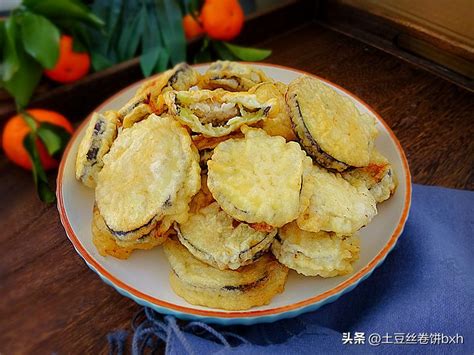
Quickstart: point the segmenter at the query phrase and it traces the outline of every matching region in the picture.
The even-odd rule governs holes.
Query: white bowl
[[[349,275],[326,279],[318,277],[304,277],[291,270],[284,292],[278,295],[267,305],[244,311],[228,311],[191,305],[174,293],[169,285],[168,276],[170,269],[161,247],[146,251],[135,251],[128,260],[121,260],[111,257],[102,257],[92,243],[91,230],[92,209],[94,201],[94,191],[85,187],[75,179],[75,159],[78,146],[90,115],[78,129],[67,146],[60,166],[57,181],[58,208],[62,223],[71,242],[88,266],[117,291],[143,305],[165,314],[171,314],[183,319],[196,319],[212,323],[229,324],[249,324],[274,321],[295,316],[305,312],[315,310],[324,304],[335,300],[370,275],[376,267],[380,265],[396,243],[403,229],[409,212],[411,197],[411,180],[407,160],[398,140],[388,126],[373,109],[344,89],[323,79],[317,78],[352,100],[361,112],[368,112],[377,119],[377,126],[380,132],[376,142],[377,149],[390,160],[399,179],[399,185],[393,197],[378,206],[378,214],[371,223],[360,231],[361,241],[361,251],[360,258],[354,265],[354,272]],[[315,75],[280,66],[252,63],[271,77],[286,84],[302,74]],[[141,82],[137,82],[116,94],[97,107],[95,111],[101,111],[119,108],[130,99]],[[198,71],[203,72],[208,68],[208,64],[195,66]]]

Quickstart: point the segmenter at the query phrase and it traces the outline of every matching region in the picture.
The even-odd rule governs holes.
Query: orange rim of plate
[[[93,113],[89,114],[82,124],[78,127],[65,150],[59,168],[57,180],[57,190],[58,208],[61,221],[68,237],[76,249],[88,264],[94,267],[96,271],[109,280],[113,285],[122,289],[134,296],[157,306],[166,308],[183,313],[206,317],[233,318],[259,317],[280,314],[299,309],[316,303],[338,294],[353,285],[357,284],[377,266],[381,263],[396,243],[403,230],[409,212],[411,201],[411,178],[407,159],[399,141],[388,125],[372,107],[342,87],[316,75],[303,71],[279,65],[265,63],[245,62],[251,64],[267,66],[295,72],[305,75],[311,76],[337,88],[360,103],[376,116],[379,122],[383,125],[393,141],[402,160],[405,177],[406,189],[404,207],[398,223],[388,242],[380,252],[363,268],[348,279],[331,289],[315,296],[289,305],[263,310],[231,312],[203,310],[181,306],[158,299],[140,291],[118,279],[109,272],[87,252],[75,234],[69,222],[65,209],[62,194],[62,182],[66,158],[79,133],[90,118]],[[99,111],[110,102],[134,86],[159,75],[143,79],[130,85],[113,95],[96,108],[93,112]],[[203,63],[192,67],[206,66],[211,63]]]

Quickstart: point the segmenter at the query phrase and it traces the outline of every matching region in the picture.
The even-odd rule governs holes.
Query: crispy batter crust
[[[243,267],[238,270],[218,270],[200,261],[192,256],[187,249],[177,241],[170,239],[164,245],[164,251],[171,265],[170,282],[175,293],[190,303],[203,306],[231,310],[242,310],[261,305],[268,304],[275,295],[283,291],[287,277],[288,269],[268,254],[261,257],[257,262]]]
[[[276,228],[271,228],[269,232],[263,231],[258,231],[245,223],[235,223],[234,219],[221,210],[218,204],[215,202],[208,206],[191,215],[187,222],[175,226],[179,240],[195,257],[208,264],[222,270],[227,269],[237,269],[242,266],[252,263],[268,249],[276,233]]]
[[[276,83],[266,82],[257,85],[250,89],[249,92],[255,94],[258,100],[264,102],[273,98],[277,101],[272,107],[267,117],[265,117],[261,123],[261,127],[270,135],[275,136],[283,136],[287,141],[296,140],[296,137],[292,127],[292,123],[289,114],[289,109],[286,103],[285,94],[280,91],[287,88],[284,84],[277,85]]]
[[[167,117],[160,117],[153,115],[149,119],[139,122],[129,129],[122,131],[104,160],[104,167],[99,175],[96,196],[98,207],[107,225],[113,234],[122,240],[134,240],[154,229],[159,221],[167,229],[174,220],[185,220],[189,201],[198,190],[200,185],[200,179],[199,156],[191,141],[188,132],[172,119]]]
[[[155,78],[147,81],[139,88],[133,98],[128,101],[119,111],[119,116],[123,123],[123,127],[127,128],[147,117],[152,113],[159,115],[163,113],[166,109],[165,103],[163,97],[164,92],[170,90],[187,90],[198,83],[199,79],[199,74],[191,67],[185,63],[180,63],[173,68],[164,72]]]
[[[374,119],[370,115],[360,113],[351,101],[320,81],[305,75],[293,81],[289,86],[286,97],[295,131],[302,145],[306,150],[320,165],[333,170],[342,171],[351,166],[359,167],[368,165],[370,155],[377,132]]]
[[[201,209],[208,206],[215,201],[207,185],[207,176],[204,172],[201,175],[201,187],[199,191],[194,195],[190,203],[189,212],[193,214],[198,212]]]
[[[224,136],[218,137],[206,137],[205,135],[201,134],[194,135],[192,136],[193,142],[196,147],[199,151],[213,149],[220,143],[228,139],[233,138],[242,138],[244,137],[242,133],[240,131],[236,131]]]
[[[93,243],[101,255],[105,256],[109,255],[121,259],[128,259],[133,250],[141,249],[144,250],[150,249],[163,243],[167,238],[168,232],[160,235],[154,231],[147,235],[133,242],[122,242],[116,239],[110,232],[105,224],[103,219],[97,207],[95,205],[93,210],[92,231],[92,239]]]
[[[347,274],[353,271],[353,264],[359,257],[359,238],[356,236],[339,236],[334,233],[322,232],[313,233],[301,230],[294,221],[280,229],[272,245],[272,251],[275,256],[281,263],[303,275],[308,276],[332,277]]]
[[[275,98],[264,102],[259,101],[255,95],[246,93],[234,93],[225,91],[221,89],[212,91],[208,90],[186,91],[169,91],[164,94],[165,103],[169,108],[171,114],[175,115],[178,120],[183,124],[191,128],[193,132],[202,134],[207,137],[220,137],[225,136],[238,129],[245,124],[252,124],[265,118],[275,103]]]
[[[370,164],[366,167],[351,169],[343,173],[342,176],[353,185],[357,187],[363,186],[367,188],[378,203],[382,202],[390,198],[393,194],[397,186],[397,180],[393,168],[387,159],[375,149],[371,152]]]
[[[92,188],[96,187],[97,176],[103,166],[103,157],[109,150],[116,137],[119,124],[117,113],[114,111],[108,111],[103,114],[94,112],[89,122],[88,126],[79,146],[76,158],[76,179],[80,181],[85,185]]]
[[[337,234],[351,235],[364,226],[368,224],[377,213],[376,203],[373,197],[365,187],[355,187],[342,178],[339,174],[334,174],[314,165],[312,172],[308,177],[308,182],[313,190],[309,205],[297,219],[298,226],[302,229],[313,232],[325,231],[339,233]]]
[[[231,139],[221,143],[215,148],[212,157],[208,162],[208,186],[212,194],[224,211],[237,220],[253,223],[263,222],[274,227],[279,227],[297,218],[300,212],[300,194],[305,167],[310,161],[297,143],[293,142],[286,142],[283,137],[272,137],[268,135],[261,129],[251,129],[247,127],[244,131],[245,139]]]
[[[247,91],[254,86],[262,82],[271,81],[261,70],[255,68],[250,65],[231,61],[218,61],[211,64],[205,74],[201,76],[199,87],[206,89],[212,89],[222,88],[229,91]]]

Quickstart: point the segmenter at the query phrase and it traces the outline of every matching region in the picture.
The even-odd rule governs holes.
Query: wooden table
[[[60,223],[56,207],[43,205],[36,197],[30,175],[9,163],[2,154],[0,160],[0,197],[0,249],[2,253],[0,264],[0,353],[103,353],[107,351],[106,333],[118,329],[130,330],[130,320],[140,307],[105,284],[84,263],[68,240]],[[346,88],[364,100],[380,113],[398,136],[407,154],[414,182],[419,183],[467,189],[474,189],[473,169],[474,165],[474,98],[472,94],[387,54],[315,24],[309,24],[261,43],[261,47],[273,48],[273,55],[268,61],[317,74]]]

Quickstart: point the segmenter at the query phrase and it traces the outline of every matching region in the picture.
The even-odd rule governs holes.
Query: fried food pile
[[[333,277],[350,273],[359,257],[360,246],[357,232],[376,216],[378,203],[385,201],[394,193],[397,184],[395,174],[388,160],[373,147],[377,133],[374,117],[359,112],[352,102],[318,79],[302,76],[287,85],[274,80],[250,65],[218,60],[202,75],[186,64],[181,64],[144,83],[132,99],[119,110],[93,114],[78,149],[76,164],[76,178],[89,188],[95,188],[92,228],[93,242],[100,254],[126,260],[135,249],[150,249],[162,244],[171,268],[170,283],[174,292],[192,304],[229,310],[241,310],[268,304],[276,294],[283,292],[289,269],[307,276]]]

